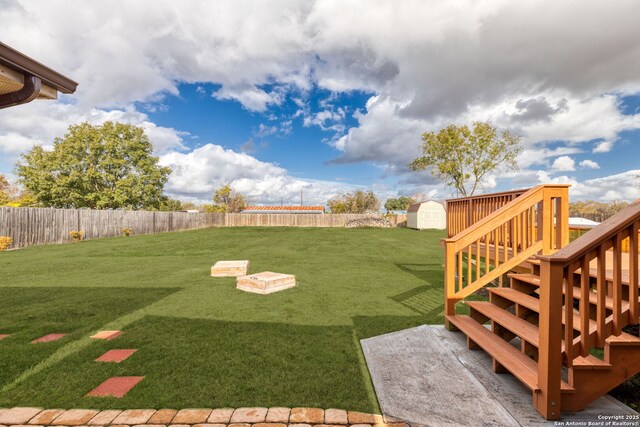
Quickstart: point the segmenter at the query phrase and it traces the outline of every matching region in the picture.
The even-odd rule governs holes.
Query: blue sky
[[[165,191],[177,199],[205,203],[220,184],[229,183],[255,203],[298,203],[301,190],[307,203],[323,204],[337,194],[362,189],[375,191],[382,200],[404,194],[441,199],[455,194],[428,173],[410,173],[405,166],[419,154],[420,134],[450,125],[486,121],[522,136],[523,153],[518,157],[519,173],[498,170],[483,182],[481,192],[528,187],[542,183],[570,183],[572,199],[631,200],[640,197],[640,31],[640,2],[627,0],[604,5],[600,2],[569,0],[560,4],[550,0],[515,2],[505,0],[445,2],[410,0],[401,2],[385,0],[347,2],[276,0],[271,2],[231,1],[191,1],[188,6],[167,0],[126,2],[122,0],[86,1],[0,0],[0,40],[79,81],[78,92],[55,101],[39,101],[0,112],[0,173],[11,175],[15,161],[35,144],[47,147],[73,123],[117,120],[144,127],[162,164],[173,168]]]

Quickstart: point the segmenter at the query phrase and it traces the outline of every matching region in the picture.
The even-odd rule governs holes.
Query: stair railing
[[[570,368],[576,358],[587,356],[593,347],[602,347],[607,337],[621,334],[623,327],[631,323],[637,323],[640,316],[640,305],[638,300],[640,208],[640,198],[626,208],[550,256],[538,256],[541,262],[539,330],[540,334],[538,367],[540,391],[534,400],[535,407],[546,419],[558,419],[561,407],[560,396],[562,360],[562,339],[565,343],[565,364]],[[574,337],[574,318],[580,322],[580,336]],[[627,238],[629,243],[629,252],[623,252],[622,243]],[[595,331],[589,326],[593,321],[595,316],[596,326]],[[574,308],[574,298],[579,299],[578,309]],[[595,315],[591,312],[595,295]],[[611,309],[611,315],[607,315],[607,304]],[[629,286],[623,288],[623,282]],[[591,290],[595,285],[595,294]],[[563,317],[565,324],[563,332]]]
[[[486,208],[488,213],[492,207],[500,206],[480,219],[477,215],[483,211],[475,211],[468,217],[476,221],[471,226],[444,240],[445,254],[445,315],[454,315],[456,303],[505,274],[537,253],[549,254],[568,243],[568,185],[541,185],[525,191],[505,204],[500,205],[503,201],[495,199]],[[461,206],[472,207],[461,199],[455,199],[453,204],[457,209]],[[467,216],[458,210],[453,216],[462,217]],[[484,196],[485,200],[492,200],[492,195]],[[447,200],[447,209],[451,206]]]
[[[529,190],[527,189],[511,191],[451,199],[447,199],[447,237],[451,237],[465,230],[480,220],[504,206]]]

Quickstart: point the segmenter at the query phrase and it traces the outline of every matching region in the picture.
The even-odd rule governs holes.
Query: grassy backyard
[[[426,323],[442,323],[442,250],[438,244],[443,232],[392,229],[223,228],[125,238],[114,238],[64,245],[36,247],[0,254],[0,334],[12,334],[0,342],[0,407],[17,406],[117,408],[284,406],[313,406],[375,411],[378,407],[357,340]],[[221,259],[249,259],[251,273],[266,270],[296,274],[298,287],[268,296],[238,292],[233,278],[209,278],[211,263]],[[144,380],[122,399],[84,397],[86,393],[110,376],[145,376]],[[119,364],[93,362],[108,349],[139,349],[133,356]],[[94,331],[120,329],[125,333],[111,342],[88,339]],[[68,333],[62,340],[32,345],[29,341],[49,333]]]

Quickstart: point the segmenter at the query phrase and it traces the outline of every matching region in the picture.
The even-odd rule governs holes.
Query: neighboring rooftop
[[[254,206],[246,206],[244,210],[240,213],[300,213],[323,214],[325,209],[324,206],[280,205],[256,205]]]
[[[594,221],[585,218],[579,217],[569,217],[569,226],[572,227],[580,227],[591,228],[601,223]]]
[[[14,49],[0,41],[0,109],[29,102],[36,98],[43,99],[57,99],[58,93],[70,94],[75,92],[78,83]]]

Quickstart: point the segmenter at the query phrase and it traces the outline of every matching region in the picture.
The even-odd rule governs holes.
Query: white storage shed
[[[420,230],[423,229],[446,229],[446,212],[444,204],[433,200],[432,200],[415,203],[409,206],[407,213],[407,227]]]

